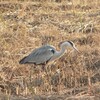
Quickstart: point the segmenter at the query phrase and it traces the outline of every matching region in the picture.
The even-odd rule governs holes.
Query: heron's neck
[[[62,56],[65,52],[66,48],[62,45],[60,48],[59,55],[60,56]]]
[[[56,52],[52,58],[51,57],[51,61],[55,60],[61,57],[61,55],[62,57],[66,49],[63,45],[59,48],[61,48],[61,50]]]

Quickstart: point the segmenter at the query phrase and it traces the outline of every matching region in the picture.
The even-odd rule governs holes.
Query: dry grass
[[[100,100],[100,90],[100,41],[99,43],[100,37],[100,0],[90,0],[82,0],[84,1],[78,0],[77,1],[73,0],[70,2],[63,0],[47,0],[29,1],[20,1],[14,0],[13,2],[10,0],[1,0],[0,5],[0,90],[0,94],[1,100],[10,100],[8,99],[15,100],[44,100],[48,98],[48,100],[95,100]],[[59,50],[58,43],[67,40],[72,40],[76,45],[80,52],[80,53],[73,52],[69,48],[68,53],[54,63],[48,66],[48,75],[37,66],[38,68],[31,67],[32,65],[19,65],[19,60],[29,53],[34,49],[48,43],[57,47],[57,50]],[[60,69],[60,73],[56,72]]]

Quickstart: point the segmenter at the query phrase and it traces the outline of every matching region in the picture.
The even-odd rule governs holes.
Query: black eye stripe
[[[71,41],[67,41],[72,45],[73,47],[73,43]]]
[[[64,41],[59,43],[59,48],[61,44],[65,42],[69,42],[72,46],[74,45],[73,42],[69,41]]]

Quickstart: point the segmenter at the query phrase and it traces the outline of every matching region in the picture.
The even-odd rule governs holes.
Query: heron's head
[[[62,42],[58,45],[61,47],[62,45],[64,48],[69,47],[71,47],[75,50],[79,52],[75,45],[72,41],[64,41],[66,42]]]

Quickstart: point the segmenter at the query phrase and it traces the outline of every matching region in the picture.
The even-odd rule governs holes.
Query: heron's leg
[[[46,79],[44,83],[48,83],[49,86],[50,84],[50,78],[48,70],[48,66],[44,65],[42,65],[42,69],[45,73]],[[48,87],[48,86],[47,85],[47,87]]]
[[[50,74],[49,75],[50,79],[49,80],[50,90],[50,94],[51,94],[53,90],[52,91],[53,88],[51,80],[52,82],[52,74],[51,65],[49,65],[49,72]]]
[[[42,65],[42,70],[45,71],[45,65]]]
[[[50,92],[49,90],[50,94],[52,91],[52,87],[51,80],[52,74],[51,65],[47,65],[47,67],[46,65],[44,69],[47,76],[47,80],[49,85],[49,88]]]
[[[29,75],[30,79],[30,84],[32,82],[32,78],[34,67],[34,65],[31,65],[30,68],[30,77]]]
[[[42,71],[45,71],[46,75],[48,75],[46,65],[42,65]]]
[[[52,86],[51,81],[52,73],[51,66],[53,65],[48,65],[48,68],[47,68],[49,75],[49,83],[50,89],[50,93],[52,93]]]

